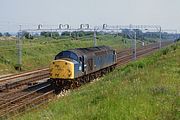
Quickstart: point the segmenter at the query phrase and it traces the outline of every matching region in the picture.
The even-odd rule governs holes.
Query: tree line
[[[50,37],[56,39],[57,39],[65,37],[70,37],[75,39],[79,37],[92,36],[93,36],[94,32],[90,32],[80,31],[76,31],[70,32],[66,31],[61,33],[61,34],[58,32],[41,32],[41,33],[37,35],[33,35],[28,32],[24,31],[20,33],[19,33],[21,37],[25,37],[27,39],[32,39],[37,36]],[[98,32],[97,34],[99,34]]]
[[[9,37],[12,35],[8,32],[5,32],[4,34],[0,32],[0,37],[4,36]]]
[[[39,33],[32,34],[28,32],[24,31],[21,31],[23,32],[17,34],[18,37],[20,35],[22,37],[23,37],[27,39],[34,39],[34,37],[42,36],[45,37],[50,37],[56,39],[58,39],[66,37],[71,37],[73,39],[77,39],[81,37],[93,37],[94,33],[93,31],[72,31],[74,32],[65,31],[61,33],[57,32],[42,32],[38,34]],[[156,39],[160,37],[160,33],[158,32],[146,32],[144,33],[140,30],[139,29],[135,29],[134,32],[130,30],[128,29],[123,29],[122,31],[117,34],[118,33],[113,33],[117,36],[118,34],[118,36],[122,36],[122,37],[130,39],[134,38],[134,33],[135,31],[136,33],[136,38],[140,40],[143,40],[147,38],[152,38]],[[176,36],[176,40],[177,38],[178,40],[180,35],[176,35],[165,32],[163,32],[161,33],[162,39],[174,39]],[[0,37],[4,36],[8,37],[12,36],[9,32],[1,33],[0,31]],[[97,35],[111,34],[110,33],[104,32],[96,32]]]

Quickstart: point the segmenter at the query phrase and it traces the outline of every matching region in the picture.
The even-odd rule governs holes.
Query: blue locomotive
[[[99,46],[95,47],[83,48],[79,48],[63,51],[56,55],[50,66],[50,75],[51,81],[57,85],[69,84],[70,83],[71,85],[76,84],[76,86],[81,83],[83,83],[89,81],[93,79],[101,76],[107,72],[108,72],[114,69],[117,61],[116,51],[111,48],[107,46]]]

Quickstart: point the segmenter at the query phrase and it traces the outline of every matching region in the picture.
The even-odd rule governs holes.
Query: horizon
[[[89,24],[94,26],[97,25],[107,24],[110,25],[127,25],[131,24],[138,25],[160,25],[164,29],[171,29],[176,30],[180,33],[180,15],[177,13],[180,2],[179,0],[132,0],[105,0],[107,1],[99,0],[90,0],[92,1],[82,0],[73,1],[71,0],[54,0],[48,1],[38,0],[2,0],[0,10],[1,17],[0,22],[0,31],[19,31],[19,25],[26,26],[25,29],[34,27],[34,25],[43,24],[51,26],[52,25],[67,24],[67,23],[73,26],[78,26],[81,24]]]

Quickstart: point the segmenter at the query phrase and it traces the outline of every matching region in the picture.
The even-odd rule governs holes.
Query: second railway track
[[[1,117],[6,115],[7,116],[13,113],[14,112],[19,112],[25,109],[26,108],[31,107],[29,106],[34,105],[38,103],[38,100],[40,103],[40,100],[47,100],[47,96],[49,98],[53,96],[54,95],[54,91],[50,83],[46,82],[31,87],[24,90],[20,91],[13,95],[13,94],[8,95],[10,96],[4,96],[3,99],[1,97],[0,102],[0,115]]]
[[[35,83],[35,82],[49,77],[49,70],[47,67],[46,69],[38,70],[26,73],[24,73],[16,75],[13,76],[13,75],[6,77],[0,78],[0,91],[3,91],[4,90],[16,88],[24,85],[27,85]]]

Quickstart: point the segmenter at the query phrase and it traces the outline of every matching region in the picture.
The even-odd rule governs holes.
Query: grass
[[[25,39],[23,41],[22,62],[23,66],[22,65],[23,71],[35,69],[44,67],[48,67],[50,62],[51,62],[56,54],[63,50],[64,50],[81,47],[88,47],[93,46],[93,38],[80,38],[77,40],[71,40],[70,38],[58,39],[54,39],[48,38],[40,37],[33,40],[29,40]],[[12,73],[16,73],[19,72],[14,69],[17,65],[17,61],[18,57],[17,53],[16,40],[10,40],[6,40],[0,41],[0,75],[3,74]],[[117,37],[112,36],[114,35],[106,35],[102,36],[98,36],[97,39],[97,45],[107,45],[112,47],[115,49],[119,50],[125,48],[130,47],[130,41],[126,39],[119,36]],[[126,40],[127,42],[128,43],[124,44],[123,40]]]
[[[56,100],[54,100],[46,106],[42,107],[37,110],[32,111],[27,113],[20,117],[16,117],[15,119],[22,120],[41,120],[39,119],[48,120],[112,120],[179,120],[180,116],[180,79],[180,43],[177,44],[157,52],[151,56],[141,59],[135,62],[132,62],[122,67],[118,68],[113,72],[105,76],[98,81],[91,84],[87,84],[78,89],[72,91],[66,96]]]

